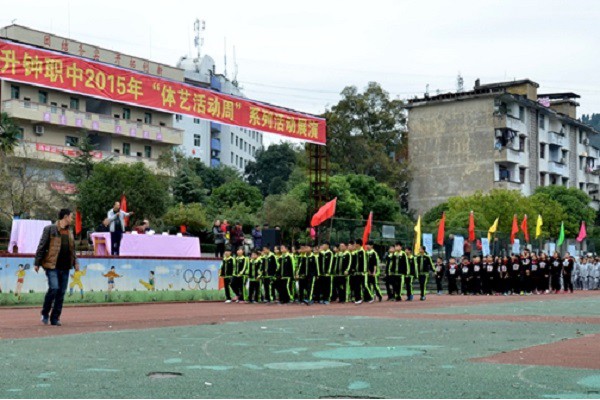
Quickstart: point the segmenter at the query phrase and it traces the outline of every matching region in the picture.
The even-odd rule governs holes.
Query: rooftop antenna
[[[425,96],[428,96],[429,94],[429,84],[426,84]]]
[[[462,76],[459,71],[457,78],[457,93],[465,92],[464,91],[464,80]]]
[[[224,37],[224,75],[226,79],[227,77],[227,59],[226,52],[227,54],[226,45],[226,37]]]
[[[204,40],[203,36],[205,29],[205,22],[204,20],[200,20],[197,18],[194,23],[194,30],[195,34],[194,41],[194,46],[196,47],[197,53],[197,62],[200,62],[201,54],[201,49],[204,44]]]
[[[233,48],[233,53],[234,71],[233,80],[232,82],[237,88],[238,84],[237,78],[238,72],[238,67],[236,55],[236,49],[234,45]]]

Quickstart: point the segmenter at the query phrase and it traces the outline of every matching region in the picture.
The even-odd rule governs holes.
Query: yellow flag
[[[497,231],[499,220],[499,218],[496,218],[496,219],[492,226],[489,228],[488,233],[488,242],[491,242],[491,235]]]
[[[414,228],[414,230],[416,234],[414,252],[415,255],[419,254],[420,249],[421,245],[421,219],[420,215],[419,215],[417,223]]]
[[[543,223],[541,215],[538,215],[536,226],[536,234],[535,238],[537,239],[541,234],[542,233],[541,228],[543,224]]]

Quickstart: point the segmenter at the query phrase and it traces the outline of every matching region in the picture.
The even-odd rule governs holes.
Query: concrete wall
[[[409,111],[408,124],[409,130],[408,143],[412,177],[409,194],[409,207],[421,214],[453,196],[469,195],[479,191],[488,191],[493,187],[494,179],[493,155],[495,138],[493,126],[494,98],[489,96],[479,98],[433,104],[413,108]]]

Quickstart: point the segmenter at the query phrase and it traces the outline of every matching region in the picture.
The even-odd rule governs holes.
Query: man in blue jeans
[[[45,227],[42,234],[35,257],[34,268],[37,274],[40,267],[44,268],[48,281],[48,288],[41,313],[41,322],[46,325],[49,323],[56,326],[61,326],[60,317],[63,305],[64,298],[67,288],[70,269],[79,264],[78,263],[75,252],[74,237],[70,227],[72,220],[72,212],[68,209],[61,209],[59,213],[59,218],[56,223]]]

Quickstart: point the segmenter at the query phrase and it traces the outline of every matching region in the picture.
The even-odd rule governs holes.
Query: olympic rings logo
[[[189,289],[194,290],[206,290],[209,282],[211,282],[212,278],[212,274],[211,270],[207,269],[203,270],[198,269],[192,270],[193,269],[188,269],[184,272],[183,277],[184,281],[188,284]]]

